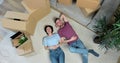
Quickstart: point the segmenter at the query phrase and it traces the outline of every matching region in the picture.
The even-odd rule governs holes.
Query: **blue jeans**
[[[82,55],[82,59],[83,63],[88,63],[88,51],[80,39],[78,39],[78,40],[70,44],[69,47],[70,52],[74,53],[78,53]]]
[[[59,46],[57,49],[53,50],[49,50],[50,52],[50,57],[51,63],[65,63],[65,55],[63,51]]]

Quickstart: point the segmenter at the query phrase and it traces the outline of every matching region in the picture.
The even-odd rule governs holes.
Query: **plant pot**
[[[100,44],[101,44],[101,38],[98,36],[96,36],[93,41],[95,42],[93,43]]]

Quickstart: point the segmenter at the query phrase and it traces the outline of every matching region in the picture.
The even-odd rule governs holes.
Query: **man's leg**
[[[69,48],[69,50],[73,53],[78,53],[82,55],[82,57],[83,63],[88,63],[88,51],[80,39],[76,40],[78,41],[72,43]]]
[[[81,48],[85,48],[86,50],[86,48],[80,39],[79,38],[76,42],[76,46]],[[92,49],[90,49],[87,51],[97,57],[99,57],[99,54]]]
[[[97,57],[99,57],[99,54],[92,49],[90,49],[87,51]]]
[[[70,47],[69,48],[71,52],[75,53],[79,53],[83,54],[84,53],[88,53],[88,51],[80,39],[78,39],[78,40],[74,42],[69,45]]]
[[[88,63],[88,50],[84,49],[77,48],[71,47],[69,47],[70,52],[74,53],[78,53],[82,55],[82,59],[83,63]]]
[[[70,46],[69,48],[70,52],[75,53],[80,53],[81,54],[88,53],[88,50],[86,49],[78,48],[72,47]]]
[[[79,38],[75,43],[75,45],[76,47],[86,49],[85,45],[83,43]]]

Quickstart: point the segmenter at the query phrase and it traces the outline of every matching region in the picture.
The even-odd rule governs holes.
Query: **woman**
[[[45,48],[45,49],[49,50],[50,54],[50,57],[51,63],[65,63],[65,59],[64,61],[65,57],[63,50],[60,48],[60,41],[63,41],[59,38],[61,37],[56,33],[53,33],[53,27],[50,25],[46,25],[44,28],[45,33],[46,31],[47,37],[46,35],[43,39],[43,44]]]

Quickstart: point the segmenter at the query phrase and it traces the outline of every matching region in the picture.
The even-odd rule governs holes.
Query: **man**
[[[93,50],[92,49],[88,50],[86,48],[82,42],[79,38],[78,36],[72,27],[69,23],[65,16],[62,14],[61,14],[60,18],[56,18],[54,22],[55,22],[55,26],[59,28],[58,31],[58,35],[59,33],[60,37],[63,37],[61,38],[65,37],[65,41],[64,42],[68,43],[70,52],[77,53],[81,54],[82,56],[83,63],[88,63],[88,52],[89,52],[98,57],[100,55],[98,54]]]

